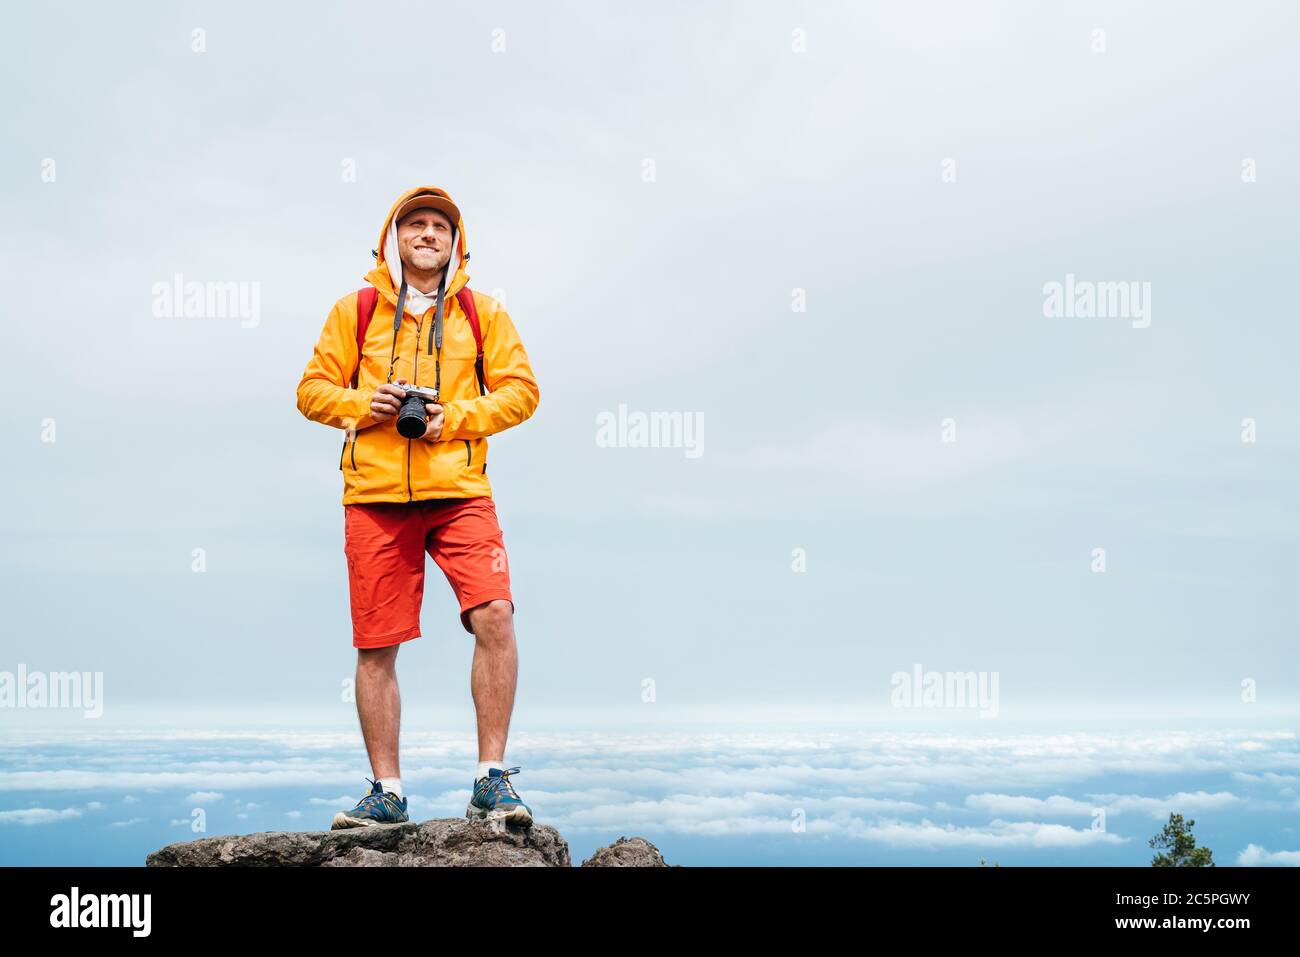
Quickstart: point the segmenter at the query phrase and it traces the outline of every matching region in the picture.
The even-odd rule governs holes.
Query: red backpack
[[[376,308],[378,295],[378,290],[372,286],[367,286],[358,291],[357,304],[357,328],[358,366],[352,377],[352,388],[356,388],[358,383],[359,369],[365,335]],[[462,287],[455,295],[469,321],[475,339],[477,352],[475,370],[481,395],[487,394],[484,375],[482,334],[472,293],[468,287]]]

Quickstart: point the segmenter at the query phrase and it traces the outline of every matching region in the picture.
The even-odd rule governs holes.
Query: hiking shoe
[[[467,807],[466,818],[473,820],[500,820],[525,827],[532,827],[533,820],[530,808],[522,801],[509,780],[509,776],[521,768],[516,767],[506,770],[490,767],[488,776],[477,780],[474,785],[472,798]]]
[[[406,823],[409,819],[407,813],[408,802],[405,797],[399,799],[394,793],[381,791],[379,781],[366,778],[373,785],[371,790],[351,811],[342,811],[336,814],[330,829],[339,829],[371,826],[379,824]]]

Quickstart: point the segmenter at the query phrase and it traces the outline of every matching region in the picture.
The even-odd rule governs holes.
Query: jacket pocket
[[[408,493],[408,447],[411,443],[397,434],[395,428],[376,426],[356,431],[352,437],[343,460],[343,473],[346,494],[353,495],[396,497],[406,498]]]
[[[469,439],[463,439],[466,449],[466,467],[470,467],[472,464],[472,447]]]
[[[439,497],[457,494],[456,490],[461,488],[466,470],[466,450],[461,440],[434,441],[417,439],[411,442],[411,471],[413,496],[417,499]]]

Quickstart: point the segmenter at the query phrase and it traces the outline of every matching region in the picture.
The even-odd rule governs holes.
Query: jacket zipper
[[[351,443],[351,466],[354,471],[356,470],[355,453],[355,448],[359,433],[353,435]]]
[[[418,365],[420,334],[422,327],[422,316],[417,321],[417,329],[414,342],[415,346],[413,358],[413,374],[412,385],[418,385]],[[408,439],[407,456],[407,468],[408,502],[413,501],[413,492],[411,480],[412,439]]]
[[[472,464],[472,449],[469,439],[464,440],[467,450],[467,468]]]

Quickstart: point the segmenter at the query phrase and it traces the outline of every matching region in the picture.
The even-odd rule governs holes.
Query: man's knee
[[[478,638],[507,638],[513,634],[513,605],[511,601],[503,599],[495,599],[470,608],[466,614],[472,631]]]
[[[370,672],[380,672],[394,669],[396,657],[400,647],[400,643],[390,646],[358,649],[358,670]]]

